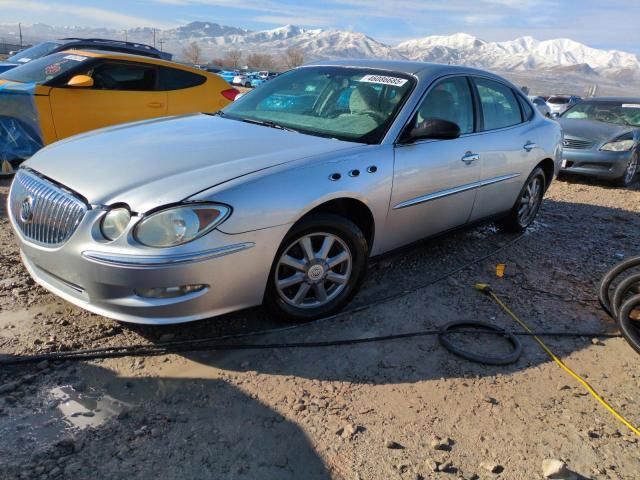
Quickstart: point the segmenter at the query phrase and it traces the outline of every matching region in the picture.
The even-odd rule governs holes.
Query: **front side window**
[[[466,77],[454,77],[441,82],[431,89],[423,101],[413,121],[413,127],[417,127],[423,122],[428,119],[437,119],[446,120],[457,124],[460,128],[461,134],[466,134],[474,131],[474,117],[473,100],[470,88]]]
[[[479,96],[483,114],[483,120],[484,130],[491,130],[503,128],[519,124],[522,121],[520,107],[516,97],[512,89],[507,86],[495,81],[480,78],[476,78],[475,81]]]
[[[349,67],[303,67],[286,73],[267,83],[231,104],[223,110],[224,116],[233,119],[269,124],[297,130],[308,134],[362,143],[379,143],[407,98],[415,83],[413,77],[401,73]]]
[[[94,79],[94,89],[105,90],[136,91],[152,91],[156,89],[156,79],[157,75],[155,66],[149,65],[135,64],[124,62],[107,62],[95,66],[88,74]]]

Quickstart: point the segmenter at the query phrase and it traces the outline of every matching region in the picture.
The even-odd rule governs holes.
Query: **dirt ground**
[[[640,479],[640,441],[549,359],[531,339],[523,337],[524,353],[517,363],[506,367],[488,367],[459,359],[442,348],[435,336],[330,348],[203,352],[142,358],[124,358],[72,363],[50,362],[0,369],[0,478],[40,479],[325,479],[543,479],[542,461],[558,458],[583,479]],[[429,287],[419,287],[514,240],[514,236],[500,233],[490,224],[444,236],[372,261],[366,282],[353,305],[364,305],[389,295],[417,289],[393,300],[331,320],[249,339],[267,343],[357,338],[435,328],[451,320],[482,319],[515,331],[517,327],[495,304],[472,288],[474,282],[486,281],[536,330],[616,332],[615,327],[595,302],[597,282],[606,270],[623,258],[639,254],[640,186],[620,190],[599,182],[554,182],[537,221],[525,236],[497,254]],[[281,327],[258,308],[188,325],[156,328],[123,324],[81,311],[33,284],[21,264],[4,209],[9,183],[0,180],[0,353],[9,357],[42,352],[199,338]],[[548,338],[548,345],[633,422],[640,425],[640,376],[637,356],[621,338]],[[494,340],[467,336],[460,341],[484,351],[506,348]],[[495,277],[496,263],[507,264],[504,279]]]

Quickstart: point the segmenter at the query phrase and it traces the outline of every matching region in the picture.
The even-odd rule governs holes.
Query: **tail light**
[[[230,89],[222,90],[221,94],[226,98],[231,101],[234,101],[239,93],[241,92],[233,88]]]

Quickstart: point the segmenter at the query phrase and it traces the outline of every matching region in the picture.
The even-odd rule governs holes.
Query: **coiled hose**
[[[623,336],[634,350],[640,354],[640,267],[640,256],[636,256],[619,263],[604,276],[599,285],[599,301],[604,309],[617,323]]]

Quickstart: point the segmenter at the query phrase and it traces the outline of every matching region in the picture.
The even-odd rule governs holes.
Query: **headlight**
[[[112,241],[118,238],[125,230],[131,218],[131,215],[128,209],[123,207],[111,209],[103,218],[101,224],[101,232],[106,239]]]
[[[634,143],[634,139],[618,139],[604,145],[600,150],[607,151],[618,152],[629,151],[633,147]]]
[[[170,208],[153,213],[138,223],[134,231],[134,236],[136,240],[144,245],[152,247],[170,247],[180,245],[193,240],[209,232],[226,219],[232,211],[229,207],[218,204],[197,204],[193,203]]]

